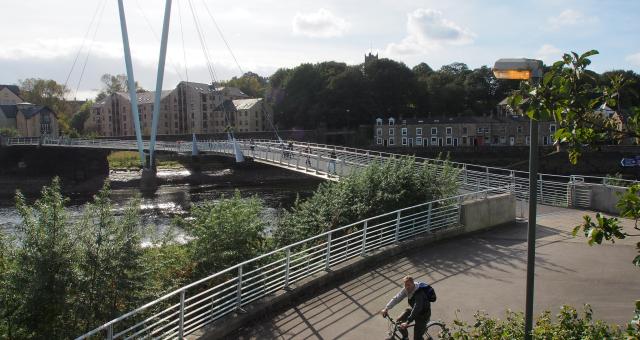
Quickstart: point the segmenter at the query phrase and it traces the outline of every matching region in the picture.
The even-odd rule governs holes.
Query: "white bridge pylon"
[[[119,13],[122,35],[126,69],[128,82],[128,87],[130,98],[132,117],[134,124],[137,146],[141,159],[141,164],[146,168],[153,168],[154,160],[154,154],[156,143],[157,127],[159,118],[160,102],[163,81],[167,47],[169,25],[172,0],[166,0],[158,65],[156,83],[156,89],[152,117],[152,124],[151,135],[149,145],[149,162],[146,162],[145,158],[140,125],[140,119],[138,109],[138,103],[129,43],[123,0],[118,0]]]

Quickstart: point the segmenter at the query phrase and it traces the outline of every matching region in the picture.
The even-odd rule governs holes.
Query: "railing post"
[[[427,223],[427,230],[430,230],[431,228],[431,222],[432,208],[432,204],[430,201],[428,205]]]
[[[515,171],[513,170],[510,171],[511,186],[510,190],[513,195],[516,196],[517,196],[515,192]]]
[[[489,188],[489,168],[487,167],[485,167],[485,174],[486,172],[485,179],[485,189],[488,188]]]
[[[112,340],[113,338],[113,324],[111,324],[108,326],[107,333],[107,340]]]
[[[330,231],[327,236],[327,247],[325,263],[325,270],[329,271],[330,264],[331,246],[332,233]]]
[[[340,176],[341,177],[343,177],[344,173],[344,169],[346,164],[346,162],[344,158],[341,161],[342,165],[341,163]]]
[[[290,266],[290,247],[287,247],[286,250],[286,259],[285,272],[285,276],[284,289],[288,289],[289,288],[289,284]]]
[[[185,296],[185,292],[183,289],[180,293],[180,309],[179,330],[179,338],[182,339],[184,338],[184,312]]]
[[[401,211],[398,211],[397,214],[396,220],[395,237],[394,243],[396,243],[396,245],[399,241],[399,231],[400,225]]]
[[[361,256],[365,256],[366,242],[368,227],[368,221],[366,220],[364,221],[363,232],[362,247]]]
[[[463,184],[466,185],[467,185],[467,165],[465,164],[463,164]]]
[[[568,207],[574,207],[575,209],[575,179],[574,175],[571,175],[570,178],[569,187],[567,191],[567,203]]]
[[[543,204],[544,202],[543,189],[543,185],[542,174],[540,174],[538,175],[539,179],[539,183],[538,181],[540,193],[539,199],[540,197],[540,204]]]
[[[318,150],[316,157],[316,167],[315,171],[317,175],[320,167],[320,165],[319,164],[321,156],[320,155],[319,151]]]
[[[238,279],[236,304],[236,308],[239,309],[241,308],[242,300],[242,279],[243,273],[242,266],[241,264],[238,268]]]

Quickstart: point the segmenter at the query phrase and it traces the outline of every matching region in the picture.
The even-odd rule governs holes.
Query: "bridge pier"
[[[143,168],[140,181],[140,185],[141,191],[146,192],[153,192],[157,189],[158,183],[156,175],[156,168]]]

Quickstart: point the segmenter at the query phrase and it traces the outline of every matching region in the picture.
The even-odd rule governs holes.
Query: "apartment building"
[[[267,117],[271,117],[271,109],[262,99],[250,98],[239,89],[231,87],[217,87],[207,84],[191,82],[180,82],[174,90],[162,91],[160,103],[160,111],[157,134],[221,133],[229,127],[235,131],[263,131],[267,125],[266,121]],[[104,136],[126,136],[135,134],[135,128],[132,122],[130,99],[128,93],[118,93],[111,95],[93,106],[85,127]],[[155,96],[154,92],[137,93],[141,128],[143,135],[149,135],[151,131],[153,107]]]
[[[462,117],[432,117],[420,119],[403,119],[399,121],[392,117],[385,120],[381,118],[376,119],[374,143],[381,146],[428,147],[467,147],[487,145],[498,146],[520,146],[529,144],[529,122],[526,117],[514,115],[502,117],[485,116],[481,117],[476,116]],[[557,129],[554,122],[545,121],[539,123],[538,130],[540,145],[553,145],[553,135]]]

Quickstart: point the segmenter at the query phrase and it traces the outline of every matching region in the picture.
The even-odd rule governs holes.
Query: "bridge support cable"
[[[128,90],[129,90],[132,118],[134,125],[136,136],[137,145],[140,156],[142,166],[144,167],[146,162],[145,161],[144,148],[142,140],[138,107],[138,103],[135,83],[129,43],[127,27],[123,3],[123,0],[118,0],[119,13],[121,28],[125,60],[128,82]]]
[[[153,167],[154,161],[154,154],[159,116],[160,106],[165,65],[170,16],[172,0],[166,0],[162,34],[161,39],[160,53],[157,73],[156,88],[152,118],[152,127],[149,147],[150,159],[149,167]]]

